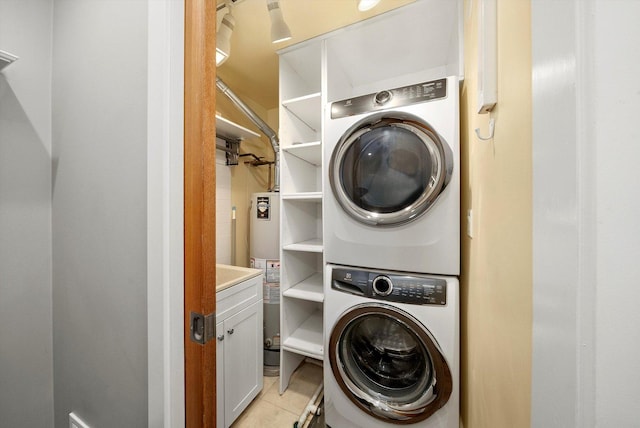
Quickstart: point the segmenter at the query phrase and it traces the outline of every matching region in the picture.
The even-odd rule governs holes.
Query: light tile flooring
[[[304,363],[293,373],[289,386],[283,395],[278,394],[279,377],[264,377],[264,386],[261,392],[231,426],[233,428],[291,428],[298,419],[318,386],[322,383],[322,367],[312,363]]]

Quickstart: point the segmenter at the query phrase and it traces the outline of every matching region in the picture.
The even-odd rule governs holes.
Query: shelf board
[[[283,295],[287,297],[317,302],[324,302],[323,283],[323,277],[322,273],[315,273],[315,274],[299,282],[283,292]]]
[[[288,153],[316,166],[321,166],[322,162],[322,151],[321,142],[319,141],[317,142],[313,142],[297,144],[284,148],[282,150]]]
[[[309,202],[315,202],[319,203],[322,202],[322,192],[300,192],[296,193],[282,193],[281,196],[282,200],[296,201]]]
[[[282,348],[287,351],[296,353],[313,358],[322,360],[324,356],[323,337],[323,325],[322,312],[318,309],[282,343]]]
[[[315,93],[296,98],[285,100],[282,101],[282,106],[316,132],[320,132],[321,122],[321,92]]]
[[[323,251],[323,244],[321,238],[315,238],[305,241],[284,245],[282,250],[293,251],[309,252],[322,253]]]
[[[216,136],[219,136],[224,139],[238,139],[242,140],[250,138],[258,138],[261,136],[259,134],[253,131],[235,123],[216,114]]]

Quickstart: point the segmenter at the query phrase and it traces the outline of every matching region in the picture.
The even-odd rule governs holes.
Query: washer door
[[[371,115],[357,123],[342,136],[333,152],[330,164],[329,177],[334,196],[345,212],[359,222],[377,226],[402,224],[413,220],[426,212],[449,183],[453,169],[453,154],[451,149],[431,127],[416,116],[400,112],[384,112]]]
[[[329,350],[330,363],[335,379],[346,396],[361,409],[370,415],[389,423],[408,424],[423,421],[447,403],[453,389],[451,372],[437,343],[429,331],[412,316],[389,305],[372,303],[359,305],[344,313],[337,322],[330,336]]]

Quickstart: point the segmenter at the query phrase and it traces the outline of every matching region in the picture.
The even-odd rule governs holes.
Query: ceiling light
[[[281,9],[280,10],[279,0],[267,0],[267,7],[270,15],[271,21],[271,39],[272,43],[276,43],[288,40],[292,38],[290,30],[284,20]]]
[[[380,1],[381,0],[359,0],[358,5],[359,12],[360,11],[366,11],[371,9],[377,5]]]
[[[225,14],[222,20],[220,27],[217,32],[216,39],[216,66],[222,65],[229,57],[231,49],[231,37],[235,24],[235,20],[230,12]]]

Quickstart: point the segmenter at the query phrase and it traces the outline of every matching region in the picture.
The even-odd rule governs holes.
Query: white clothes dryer
[[[324,187],[326,196],[323,203],[325,257],[328,262],[354,266],[448,275],[459,275],[460,227],[459,136],[459,93],[457,77],[453,76],[330,103],[325,122],[324,147]]]
[[[324,368],[325,418],[328,428],[386,428],[399,425],[408,425],[418,428],[459,428],[459,302],[458,281],[456,277],[419,275],[327,265],[326,271],[324,312],[325,346]]]

